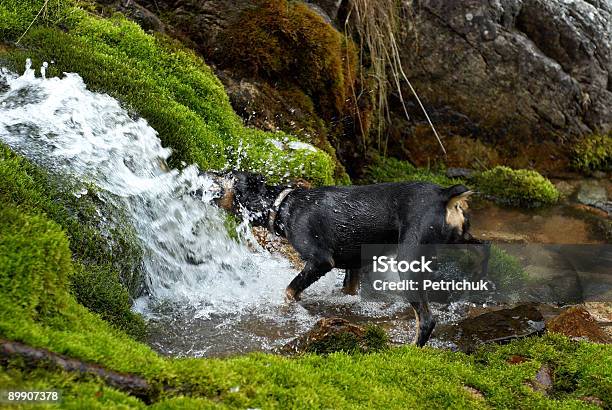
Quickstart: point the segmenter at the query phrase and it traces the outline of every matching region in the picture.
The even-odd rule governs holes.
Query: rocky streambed
[[[370,324],[378,325],[387,332],[391,344],[400,345],[412,342],[415,335],[413,311],[407,304],[400,304],[366,301],[357,296],[344,295],[341,290],[343,272],[334,270],[307,291],[302,301],[296,304],[270,306],[265,315],[258,309],[237,316],[223,314],[200,317],[189,311],[183,311],[177,316],[162,314],[151,320],[152,330],[149,342],[161,353],[172,355],[223,356],[252,351],[268,351],[286,353],[306,349],[319,338],[349,332],[355,333],[355,326],[363,332]],[[593,302],[579,305],[550,303],[480,304],[457,302],[449,304],[432,303],[438,324],[430,342],[432,346],[470,352],[483,343],[504,343],[515,339],[542,333],[549,329],[578,338],[584,338],[597,342],[610,342],[612,335],[612,302]],[[606,228],[610,220],[602,209],[580,202],[577,198],[585,199],[584,185],[603,187],[609,195],[609,181],[602,179],[585,180],[561,180],[556,183],[574,187],[571,193],[566,189],[566,200],[551,208],[532,210],[502,207],[485,200],[475,200],[472,209],[472,229],[475,235],[498,244],[580,244],[609,245]],[[530,253],[519,254],[519,258],[530,275],[539,280],[531,285],[532,294],[539,295],[549,303],[560,290],[550,286],[565,278],[559,264],[548,263],[548,267],[537,266],[529,258],[540,259],[555,258],[555,253],[545,248],[538,247]],[[297,274],[302,266],[299,257],[286,241],[268,234],[265,230],[257,228],[252,232],[260,245],[274,257],[287,260]],[[282,289],[286,284],[281,282],[277,288]],[[603,202],[610,201],[607,195]],[[560,287],[565,291],[565,284]]]

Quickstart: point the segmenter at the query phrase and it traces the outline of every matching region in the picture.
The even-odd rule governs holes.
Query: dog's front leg
[[[285,293],[287,300],[292,301],[300,300],[300,296],[303,291],[313,283],[323,276],[333,268],[334,264],[331,256],[324,255],[320,255],[317,258],[307,262],[303,270],[294,278],[286,289]]]
[[[417,295],[411,294],[411,298],[410,303],[415,313],[417,330],[415,340],[415,344],[420,347],[424,346],[428,341],[436,323],[429,307],[427,293],[423,288],[424,273],[421,271],[409,278],[402,277],[405,275],[400,274],[401,279],[416,279],[418,286]],[[400,241],[398,249],[398,260],[411,262],[416,256],[420,257],[423,253],[419,246],[418,239],[420,235],[412,229],[408,229],[400,234]]]
[[[345,277],[343,283],[343,293],[350,295],[355,295],[358,293],[360,282],[360,269],[346,269]]]

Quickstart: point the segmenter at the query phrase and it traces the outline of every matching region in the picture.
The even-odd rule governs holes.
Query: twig
[[[45,0],[44,4],[43,5],[37,14],[31,22],[25,31],[19,38],[16,43],[17,44],[21,43],[20,42],[27,33],[34,23],[38,18],[43,11],[47,9],[47,7],[49,0]]]

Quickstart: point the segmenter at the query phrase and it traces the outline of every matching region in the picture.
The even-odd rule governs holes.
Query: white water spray
[[[224,227],[224,215],[208,202],[213,198],[213,181],[202,175],[194,164],[182,170],[165,171],[164,164],[171,151],[162,147],[156,132],[142,119],[132,119],[117,101],[107,95],[89,92],[78,74],[65,74],[64,78],[36,78],[28,58],[25,74],[18,78],[5,71],[1,74],[9,88],[0,98],[0,140],[51,171],[72,175],[80,180],[93,183],[121,201],[120,206],[127,209],[145,250],[145,264],[149,292],[153,298],[197,306],[199,315],[224,312],[235,312],[264,303],[281,303],[284,287],[295,274],[285,261],[272,258],[267,254],[249,251],[246,246],[230,239]],[[203,199],[191,197],[188,193],[201,188],[205,194]],[[40,69],[44,75],[47,64]]]

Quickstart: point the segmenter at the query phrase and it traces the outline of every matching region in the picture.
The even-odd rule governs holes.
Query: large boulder
[[[512,145],[511,149],[501,150],[504,157],[531,157],[509,165],[543,169],[550,168],[541,162],[565,162],[561,167],[569,165],[559,146],[572,138],[612,130],[612,0],[473,0],[457,1],[435,0],[408,0],[403,2],[407,10],[400,25],[399,46],[403,69],[421,97],[440,133],[446,137],[445,144],[451,155],[445,161],[467,150],[447,136],[476,136],[492,146]],[[441,157],[441,152],[409,87],[404,83],[402,93],[408,100],[409,121],[405,121],[402,107],[396,96],[392,96],[391,106],[395,111],[388,132],[390,154],[407,157],[417,163]],[[338,28],[345,25],[340,19],[356,14],[346,12],[353,4],[353,0],[334,1],[310,0],[335,17]],[[539,144],[546,142],[545,147],[528,151],[525,147],[527,143]]]
[[[403,65],[408,76],[439,122],[450,122],[461,126],[469,132],[480,132],[502,138],[522,138],[549,139],[560,136],[589,134],[597,131],[606,132],[612,129],[612,2],[608,0],[468,0],[464,1],[420,0],[413,3],[413,19],[407,20],[401,48]]]

